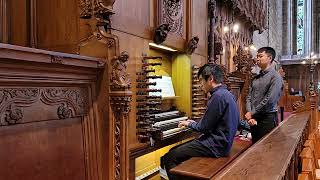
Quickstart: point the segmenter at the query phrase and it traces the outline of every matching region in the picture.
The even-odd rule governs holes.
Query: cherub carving
[[[130,86],[131,82],[130,83],[129,75],[127,72],[127,63],[129,56],[128,52],[124,51],[122,52],[121,52],[120,56],[113,59],[112,68],[112,72],[111,83],[114,85],[116,85],[124,87]]]
[[[154,33],[154,37],[153,40],[156,44],[160,44],[164,42],[165,41],[168,34],[171,29],[171,26],[168,24],[161,24],[161,25],[157,27]]]
[[[187,44],[186,46],[186,50],[185,50],[187,54],[192,54],[195,50],[197,47],[199,40],[200,39],[196,36],[191,39],[190,40]]]

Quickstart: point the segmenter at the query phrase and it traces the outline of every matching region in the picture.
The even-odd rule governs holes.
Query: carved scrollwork
[[[57,114],[59,119],[64,119],[72,117],[72,112],[71,108],[64,104],[62,104],[58,107],[57,112]]]
[[[120,127],[121,129],[120,125],[121,127],[121,123],[118,119],[118,121],[116,121],[115,126],[115,143],[116,141],[115,148],[115,165],[116,163],[115,170],[115,178],[116,180],[120,180],[121,172],[121,134],[120,134],[121,132]]]
[[[0,125],[10,125],[20,123],[30,122],[34,120],[29,118],[30,112],[24,113],[23,112],[24,109],[33,110],[38,109],[44,105],[53,106],[57,106],[57,115],[59,119],[63,119],[76,116],[84,115],[87,111],[87,88],[71,88],[73,87],[49,88],[43,87],[41,88],[0,88]]]
[[[115,149],[114,153],[115,157],[115,179],[117,179],[117,180],[121,178],[121,172],[123,168],[121,168],[121,159],[123,155],[121,152],[121,147],[122,149],[121,143],[123,143],[121,139],[121,133],[122,129],[121,125],[121,121],[127,121],[128,117],[128,114],[130,110],[130,103],[132,99],[130,94],[124,94],[122,95],[111,95],[110,100],[110,104],[112,108],[114,114],[115,124],[114,129],[115,127],[114,136],[115,143],[114,145]],[[126,92],[125,90],[124,93]]]
[[[111,16],[114,14],[113,9],[113,5],[115,1],[116,0],[95,0],[94,13],[95,16],[98,21],[97,24],[97,26],[103,26],[106,28],[104,29],[109,29],[111,26]]]
[[[128,52],[124,51],[122,51],[119,57],[115,57],[112,61],[112,69],[111,82],[111,86],[114,87],[125,88],[130,87],[131,83],[131,81],[127,72],[127,63],[129,56]]]
[[[83,87],[82,89],[76,88],[47,88],[43,90],[41,95],[41,99],[44,103],[49,105],[54,104],[65,102],[69,105],[68,109],[73,109],[76,115],[81,115],[86,113],[87,109],[87,94],[85,89]]]
[[[196,36],[191,39],[190,40],[187,44],[186,46],[186,50],[185,50],[187,54],[192,54],[195,50],[197,47],[199,40],[198,36]]]
[[[168,24],[162,24],[156,28],[154,34],[153,40],[156,44],[160,44],[164,42],[166,39],[169,32],[171,28],[172,27]]]
[[[13,125],[18,123],[22,120],[23,116],[23,112],[21,108],[17,107],[13,104],[11,104],[6,110],[4,114],[4,120],[5,121],[1,120],[1,125]]]
[[[110,48],[114,46],[115,45],[115,41],[112,39],[111,39],[107,41],[107,47]]]
[[[161,23],[170,24],[172,28],[171,27],[170,32],[183,36],[183,5],[184,1],[178,0],[162,0],[161,3]]]
[[[90,0],[81,0],[79,1],[80,13],[80,18],[87,19],[91,18],[92,16],[92,1]]]

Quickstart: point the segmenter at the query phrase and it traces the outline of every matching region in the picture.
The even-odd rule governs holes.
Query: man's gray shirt
[[[246,106],[247,112],[251,112],[253,114],[251,115],[259,114],[276,112],[277,110],[277,103],[282,93],[283,85],[283,80],[279,73],[275,71],[273,67],[271,67],[263,71],[260,71],[260,74],[254,77],[249,88],[249,92],[246,101]]]

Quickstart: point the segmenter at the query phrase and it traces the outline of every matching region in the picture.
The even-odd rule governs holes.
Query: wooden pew
[[[248,148],[250,147],[251,143],[252,142],[241,140],[235,140],[232,147],[230,154],[228,157],[215,158],[201,157],[195,157],[188,160],[184,162],[178,166],[172,169],[171,170],[170,172],[180,176],[181,178],[186,179],[209,179],[212,177],[231,162],[233,160],[237,157]]]
[[[271,132],[251,147],[226,167],[213,177],[210,179],[220,179],[225,180],[244,179],[248,180],[255,179],[263,180],[264,179],[268,180],[279,179],[298,179],[298,173],[299,155],[302,149],[303,144],[308,136],[308,131],[310,124],[310,112],[304,112],[293,115],[283,122]]]

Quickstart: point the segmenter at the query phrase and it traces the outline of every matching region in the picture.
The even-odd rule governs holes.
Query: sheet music
[[[151,79],[148,81],[152,82],[156,82],[156,85],[151,87],[154,89],[160,89],[163,91],[159,92],[150,92],[149,95],[155,95],[160,96],[160,94],[163,98],[166,97],[174,97],[175,95],[174,89],[173,86],[171,77],[166,76],[162,76],[162,79]]]

